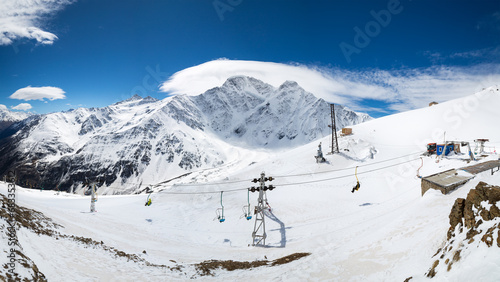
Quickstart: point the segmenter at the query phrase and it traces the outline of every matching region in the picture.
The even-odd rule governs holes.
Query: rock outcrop
[[[433,257],[437,257],[429,271],[425,274],[429,277],[434,277],[437,273],[439,269],[444,268],[448,271],[452,270],[452,265],[463,257],[465,253],[470,253],[472,245],[477,247],[480,244],[484,244],[489,247],[500,248],[500,187],[490,185],[484,182],[480,182],[474,189],[470,190],[466,198],[457,198],[451,210],[449,217],[450,227],[447,234],[447,240],[442,248],[439,249]]]

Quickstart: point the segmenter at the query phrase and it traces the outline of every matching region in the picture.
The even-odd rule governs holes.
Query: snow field
[[[295,149],[273,151],[227,148],[232,159],[219,168],[198,170],[189,175],[156,187],[151,207],[144,206],[147,195],[98,196],[97,213],[89,213],[90,197],[47,191],[43,192],[19,188],[18,204],[38,210],[65,227],[61,232],[91,238],[128,253],[138,254],[150,262],[172,266],[179,264],[186,266],[184,274],[148,267],[111,256],[100,249],[86,249],[71,241],[60,241],[23,231],[20,240],[26,254],[33,259],[50,280],[117,281],[147,280],[154,281],[188,280],[196,271],[188,265],[210,259],[250,261],[266,258],[272,260],[297,252],[311,252],[309,256],[285,265],[230,272],[217,271],[215,277],[202,277],[207,280],[218,279],[232,280],[249,278],[276,281],[400,281],[412,276],[412,281],[428,281],[424,275],[435,261],[432,257],[444,243],[449,225],[448,216],[456,198],[463,197],[481,181],[494,185],[500,185],[500,174],[482,173],[447,196],[430,189],[422,197],[417,168],[422,176],[498,158],[498,154],[491,152],[485,158],[468,164],[463,155],[450,156],[437,162],[435,156],[419,158],[428,142],[440,142],[441,138],[449,140],[470,140],[488,137],[494,145],[500,141],[500,132],[495,129],[495,118],[500,107],[500,94],[487,89],[471,98],[458,99],[431,107],[390,116],[353,126],[353,135],[339,138],[341,154],[327,155],[330,138],[326,137]],[[438,271],[435,281],[496,281],[500,275],[500,256],[496,247],[481,246],[467,251],[467,255],[454,264],[451,272]],[[267,248],[250,247],[254,221],[241,220],[242,207],[247,204],[247,188],[257,185],[249,181],[262,173],[277,178],[271,183],[278,188],[266,193],[273,212],[266,218]],[[223,202],[226,221],[221,223],[214,219],[220,204],[220,191],[224,191]],[[314,157],[320,141],[328,163],[316,164]],[[361,186],[359,191],[350,192],[357,181],[354,175],[356,165]],[[252,207],[257,203],[257,193],[249,193]],[[6,186],[0,185],[0,192],[5,194]],[[463,112],[459,112],[456,105],[462,105]]]

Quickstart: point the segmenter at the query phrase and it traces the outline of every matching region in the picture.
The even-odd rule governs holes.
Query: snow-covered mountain
[[[330,107],[328,103],[301,88],[297,83],[288,81],[277,88],[253,78],[240,76],[230,78],[220,87],[213,88],[197,96],[180,95],[160,100],[149,97],[143,98],[136,96],[104,108],[80,108],[75,110],[32,117],[4,131],[0,152],[4,156],[0,161],[0,173],[14,169],[18,171],[20,184],[45,188],[57,187],[63,190],[79,188],[87,181],[100,181],[114,193],[132,192],[141,189],[150,184],[170,179],[196,169],[212,168],[228,162],[246,151],[258,148],[281,149],[302,145],[330,134]],[[371,119],[368,115],[356,113],[340,105],[336,105],[336,117],[338,129]],[[119,185],[126,182],[134,184],[125,191]]]
[[[5,106],[1,105],[0,106],[0,131],[8,127],[14,123],[25,119],[32,115],[31,113],[21,112],[16,112],[8,110]]]
[[[473,95],[432,106],[388,116],[353,126],[353,134],[339,138],[340,154],[324,155],[328,162],[317,164],[313,157],[319,141],[328,142],[328,136],[301,146],[277,150],[233,150],[239,155],[219,167],[197,171],[154,188],[152,206],[145,206],[147,195],[100,195],[96,206],[98,213],[89,213],[90,196],[17,188],[14,202],[19,206],[14,214],[19,244],[14,247],[18,261],[15,269],[21,279],[35,280],[45,276],[49,281],[100,280],[130,281],[139,279],[153,281],[219,280],[232,281],[250,277],[255,280],[277,281],[498,281],[500,276],[500,187],[500,174],[496,168],[479,173],[462,186],[445,195],[431,188],[423,196],[420,175],[424,177],[452,169],[499,160],[500,134],[496,122],[500,105],[500,91],[496,87],[488,88]],[[267,192],[267,202],[270,208],[265,210],[266,248],[251,247],[255,218],[246,221],[244,214],[249,202],[252,211],[257,204],[258,193],[249,193],[247,189],[262,171],[275,179],[271,183],[277,188]],[[446,140],[469,141],[474,150],[474,139],[489,138],[482,153],[477,152],[475,161],[470,161],[466,150],[437,159],[436,155],[422,156],[428,142],[441,142],[446,131]],[[0,185],[0,230],[7,230],[12,223],[9,214],[8,187],[5,182]],[[10,250],[8,231],[2,231],[0,254],[0,278],[6,280]],[[219,223],[215,211],[223,205],[226,221]],[[110,108],[140,103],[140,98]],[[352,189],[358,180],[361,188],[353,193]],[[92,130],[105,127],[112,121],[101,121],[103,125]],[[296,261],[297,254],[310,253]]]

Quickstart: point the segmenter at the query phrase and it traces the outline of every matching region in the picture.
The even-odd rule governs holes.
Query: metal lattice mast
[[[265,184],[264,177],[265,179],[265,174],[263,171],[259,180],[260,183],[259,192],[258,204],[255,209],[255,218],[254,229],[252,234],[253,240],[253,247],[260,244],[265,245],[265,240],[267,236],[265,230],[265,222],[264,211],[266,207],[264,200],[266,198],[264,188]]]
[[[267,236],[265,229],[265,218],[264,211],[268,208],[268,204],[267,199],[266,190],[273,190],[275,187],[271,185],[265,187],[265,181],[271,181],[274,179],[271,177],[267,178],[262,171],[260,179],[254,179],[253,182],[255,183],[259,182],[260,186],[257,188],[253,187],[249,189],[252,192],[258,191],[259,193],[258,204],[255,208],[255,218],[254,229],[252,233],[253,242],[252,245],[256,246],[260,245],[265,246],[265,240]]]
[[[337,135],[336,130],[337,132],[336,126],[335,113],[334,108],[334,104],[330,104],[331,114],[331,125],[328,126],[331,127],[332,131],[332,135],[331,140],[332,138],[331,150],[330,154],[339,153],[339,148],[338,144]]]

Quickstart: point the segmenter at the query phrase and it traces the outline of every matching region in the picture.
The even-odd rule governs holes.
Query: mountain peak
[[[113,105],[130,104],[131,106],[134,105],[140,105],[148,103],[153,103],[159,101],[159,100],[150,96],[143,98],[137,94],[134,94],[133,96],[125,100],[116,103]]]
[[[279,90],[281,90],[291,88],[301,88],[299,84],[297,82],[293,81],[288,81],[288,80],[284,82],[279,88]]]
[[[150,96],[148,96],[146,97],[142,100],[147,101],[155,102],[159,100],[155,98]]]
[[[142,100],[143,98],[137,94],[134,94],[133,96],[123,101],[126,102],[133,101]]]
[[[241,75],[242,76],[234,76],[230,77],[226,80],[222,86],[222,87],[229,88],[230,88],[241,91],[242,90],[253,83],[250,82],[250,77]]]

